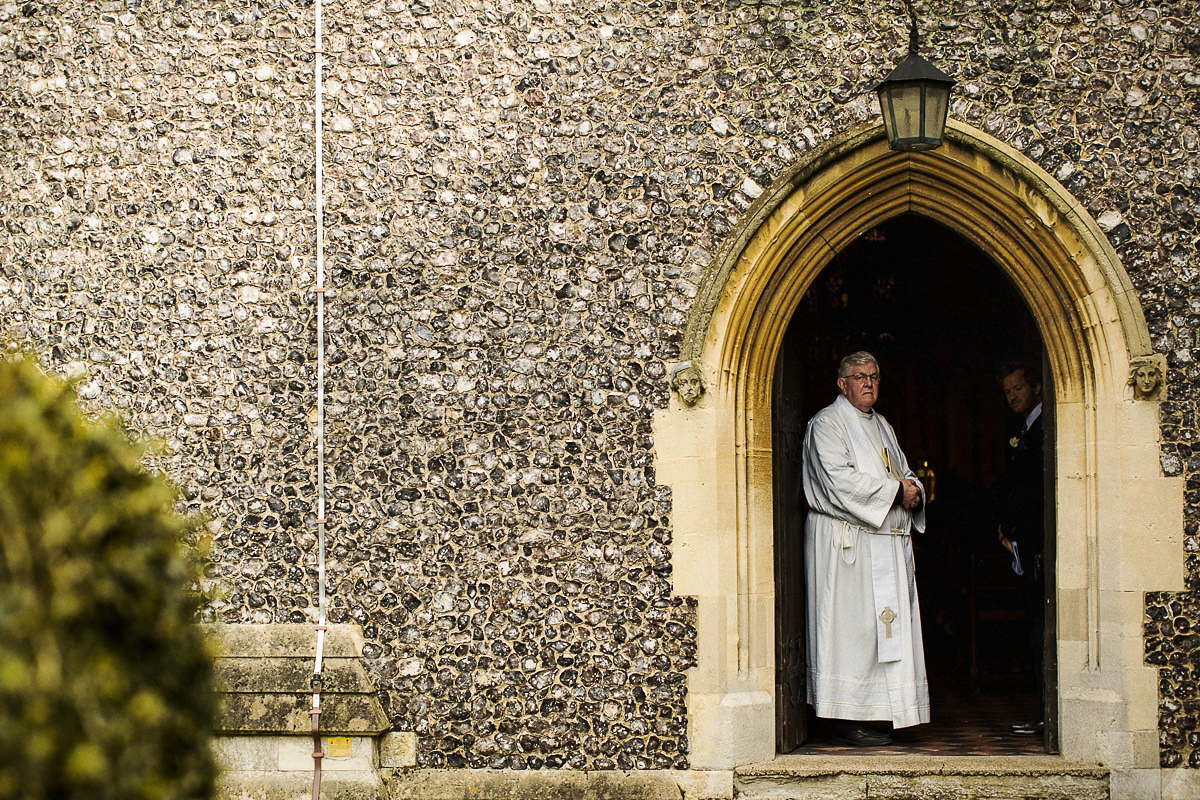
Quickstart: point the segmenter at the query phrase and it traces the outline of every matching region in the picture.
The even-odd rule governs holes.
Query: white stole
[[[901,660],[904,653],[899,627],[900,607],[894,553],[889,533],[874,533],[864,529],[871,555],[874,610],[876,617],[878,662],[883,663]],[[835,406],[845,425],[857,467],[860,471],[887,474],[888,467],[882,453],[876,451],[863,429],[860,414],[842,394],[835,401]],[[888,457],[895,460],[897,473],[900,467],[900,449],[888,426],[877,426],[885,448],[889,451]]]

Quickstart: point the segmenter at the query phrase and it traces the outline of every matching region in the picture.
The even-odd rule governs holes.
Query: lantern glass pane
[[[891,99],[890,92],[881,89],[878,93],[878,97],[886,135],[889,141],[893,141],[895,137]]]
[[[922,137],[922,88],[920,84],[911,83],[894,85],[890,88],[892,112],[894,116],[894,139],[899,140],[916,139]]]
[[[926,137],[932,137],[941,138],[941,132],[944,128],[948,110],[949,88],[940,85],[932,84],[928,87],[926,103],[927,108],[926,115]]]

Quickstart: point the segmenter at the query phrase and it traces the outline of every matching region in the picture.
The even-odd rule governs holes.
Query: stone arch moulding
[[[951,123],[943,148],[925,153],[892,153],[879,126],[849,134],[775,182],[718,252],[690,317],[682,358],[700,366],[711,391],[693,408],[676,403],[655,417],[662,477],[674,488],[677,592],[698,597],[699,666],[689,678],[689,726],[695,767],[721,769],[774,757],[774,605],[771,396],[774,365],[787,325],[804,293],[837,252],[881,222],[908,211],[934,219],[969,239],[1008,275],[1028,304],[1046,343],[1057,413],[1055,494],[1059,522],[1057,599],[1060,698],[1060,742],[1064,756],[1135,762],[1152,749],[1156,767],[1155,673],[1141,662],[1142,592],[1183,588],[1182,484],[1160,474],[1157,403],[1131,403],[1126,386],[1131,360],[1152,354],[1140,303],[1119,260],[1095,222],[1055,180],[1008,146],[964,124]]]

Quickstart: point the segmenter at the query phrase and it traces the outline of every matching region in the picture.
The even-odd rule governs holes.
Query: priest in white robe
[[[860,351],[844,358],[839,367],[839,397],[808,422],[803,451],[803,485],[810,509],[806,522],[805,555],[807,590],[808,700],[819,717],[834,719],[834,734],[850,744],[866,746],[890,743],[890,733],[870,721],[885,721],[898,728],[929,722],[929,700],[910,532],[924,530],[924,489],[898,445],[892,427],[873,409],[879,390],[879,366],[873,355]]]

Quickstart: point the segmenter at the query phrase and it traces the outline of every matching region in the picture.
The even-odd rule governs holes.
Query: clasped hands
[[[905,509],[912,510],[917,509],[921,504],[921,491],[919,486],[914,480],[905,478],[901,480],[902,490],[901,504]]]

